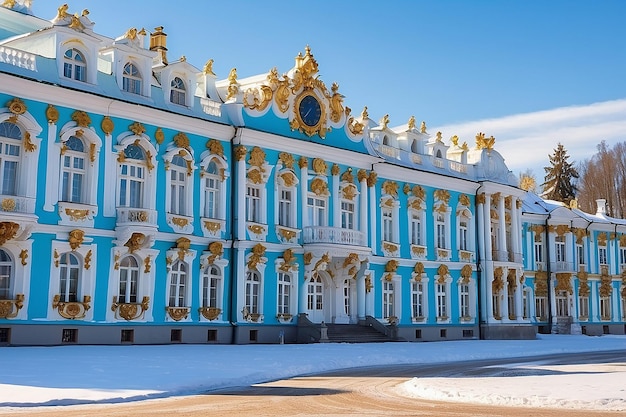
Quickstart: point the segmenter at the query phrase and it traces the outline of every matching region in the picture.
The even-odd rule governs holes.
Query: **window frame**
[[[63,69],[62,73],[64,78],[75,81],[83,82],[87,82],[87,60],[84,53],[79,49],[70,45],[63,54]],[[83,61],[75,59],[77,55],[81,57]],[[71,56],[68,56],[68,52],[71,52]],[[80,71],[76,70],[80,68]]]
[[[170,93],[169,102],[176,105],[184,106],[188,106],[187,97],[187,86],[184,80],[179,76],[174,76],[170,83]]]
[[[124,65],[122,69],[122,90],[125,92],[141,96],[143,95],[143,84],[144,80],[138,64],[132,61],[127,61]]]

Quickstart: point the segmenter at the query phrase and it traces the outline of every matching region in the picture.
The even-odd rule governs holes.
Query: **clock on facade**
[[[303,97],[299,105],[298,112],[301,120],[306,126],[311,127],[318,126],[316,125],[320,122],[322,110],[321,105],[317,98],[310,94]]]

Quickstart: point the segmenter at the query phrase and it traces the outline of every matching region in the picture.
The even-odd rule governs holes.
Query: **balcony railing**
[[[509,261],[511,262],[518,263],[522,263],[523,255],[520,253],[509,252]]]
[[[20,68],[24,68],[31,71],[36,71],[36,56],[32,54],[22,51],[6,47],[7,46],[0,46],[0,62],[15,66]]]
[[[400,150],[397,148],[382,144],[378,144],[378,150],[383,154],[390,157],[395,159],[399,159]]]
[[[494,261],[506,262],[509,260],[508,251],[506,251],[492,250],[492,257]]]
[[[365,234],[359,231],[355,230],[331,227],[315,226],[311,226],[303,228],[303,240],[304,244],[322,243],[340,244],[345,245],[366,246],[366,241]]]
[[[553,272],[575,272],[574,266],[574,262],[559,261],[558,262],[554,262],[550,264],[551,270]]]

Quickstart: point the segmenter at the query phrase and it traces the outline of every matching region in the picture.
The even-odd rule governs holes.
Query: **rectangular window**
[[[258,340],[258,330],[250,330],[249,335],[249,341],[252,342],[257,342]]]
[[[576,247],[576,256],[577,270],[580,270],[580,267],[585,265],[586,264],[584,246],[581,244],[577,244]]]
[[[447,336],[447,329],[440,329],[440,337],[442,338],[446,338]]]
[[[410,223],[411,231],[411,244],[416,245],[422,245],[422,231],[421,216],[417,213],[413,213],[411,216],[411,225]]]
[[[422,333],[421,329],[416,329],[415,332],[415,338],[417,339],[421,339],[422,337]]]
[[[145,171],[143,167],[125,164],[121,166],[120,183],[120,207],[143,208],[143,188]]]
[[[182,340],[182,329],[171,329],[170,341],[174,343],[180,343]]]
[[[217,178],[207,177],[205,180],[205,201],[204,216],[207,218],[219,218],[218,213],[219,191],[219,183]]]
[[[63,329],[62,332],[62,343],[77,343],[78,329]]]
[[[121,331],[121,343],[133,343],[134,339],[134,330],[130,329],[124,329],[122,330]]]
[[[346,201],[341,201],[341,216],[342,228],[347,229],[354,229],[354,214],[355,208],[354,203]]]
[[[466,338],[472,338],[474,336],[473,331],[472,329],[464,329],[463,332],[463,337]]]
[[[291,283],[291,276],[287,274],[280,272],[278,275],[278,303],[277,310],[278,314],[291,314],[290,305],[290,301],[291,293],[290,295]]]
[[[251,222],[261,223],[261,212],[260,189],[253,186],[247,186],[246,201],[246,220]]]
[[[0,172],[1,184],[0,193],[4,195],[17,195],[17,178],[18,166],[20,158],[20,147],[12,144],[0,142]]]
[[[291,190],[282,189],[280,191],[279,208],[278,206],[279,211],[278,215],[279,225],[284,226],[291,227],[293,226],[292,219],[292,194],[293,194]]]
[[[215,329],[209,329],[207,333],[207,342],[216,342],[217,340],[217,330]]]
[[[441,249],[446,249],[446,232],[444,219],[442,215],[438,214],[436,219],[437,241],[437,247]]]
[[[620,260],[621,270],[623,271],[626,266],[626,247],[621,247],[619,248],[620,254]]]
[[[170,213],[182,215],[186,215],[186,173],[181,170],[170,168]]]
[[[567,297],[567,292],[563,291],[561,291],[556,294],[555,300],[556,298],[556,313],[558,317],[565,317],[569,316],[568,301]]]
[[[382,209],[382,216],[383,236],[383,240],[389,242],[394,242],[393,237],[393,215],[391,209]]]
[[[412,304],[412,317],[416,319],[420,319],[424,317],[424,302],[423,283],[419,282],[412,282],[411,290]]]
[[[0,328],[0,344],[5,344],[10,343],[10,328]]]
[[[604,320],[610,320],[611,318],[611,302],[610,297],[600,297],[600,311],[601,319]]]
[[[555,239],[555,260],[557,263],[560,262],[564,262],[566,261],[565,256],[565,237],[563,236],[556,236]]]
[[[470,318],[470,292],[468,284],[460,284],[460,313],[462,318]]]
[[[307,200],[308,210],[308,216],[311,226],[327,226],[326,205],[326,199],[310,196],[309,196]]]
[[[436,288],[437,310],[437,315],[438,319],[444,320],[448,319],[447,305],[447,301],[446,284],[436,284]]]
[[[383,318],[389,318],[395,316],[394,311],[394,286],[393,282],[384,280],[383,285]]]
[[[464,251],[468,250],[468,243],[467,239],[468,233],[468,228],[467,223],[466,221],[462,221],[460,222],[459,231],[459,246],[460,250],[464,250]]]
[[[534,246],[535,266],[535,270],[546,270],[544,263],[543,246],[542,242],[534,242]]]
[[[589,297],[587,296],[579,296],[579,317],[584,319],[588,319],[589,317]]]
[[[541,296],[537,296],[535,300],[536,302],[536,318],[542,321],[546,321],[547,319],[547,297]]]

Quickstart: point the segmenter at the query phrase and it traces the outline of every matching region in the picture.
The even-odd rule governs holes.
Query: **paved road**
[[[599,412],[558,409],[542,409],[498,407],[429,401],[403,397],[395,393],[395,387],[413,377],[428,377],[485,376],[494,371],[494,365],[545,360],[555,364],[574,364],[624,362],[626,358],[625,352],[602,352],[525,358],[425,365],[401,365],[360,368],[282,380],[236,389],[209,392],[205,394],[120,404],[59,407],[46,407],[4,410],[0,409],[0,416],[59,417],[98,416],[134,417],[173,416],[191,417],[202,416],[424,416],[510,416],[583,417],[607,415],[623,415],[623,412]]]

